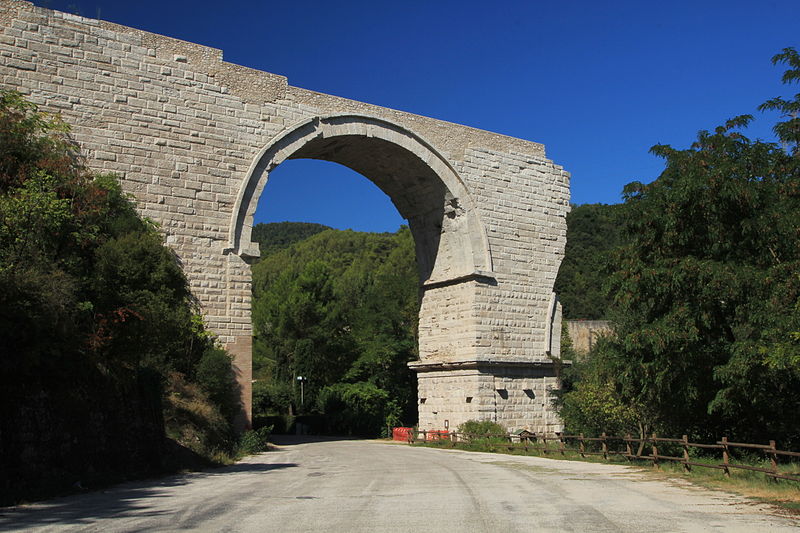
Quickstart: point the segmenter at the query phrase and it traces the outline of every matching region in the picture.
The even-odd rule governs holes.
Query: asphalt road
[[[236,465],[220,469],[116,486],[107,490],[82,494],[14,508],[0,508],[0,530],[129,532],[134,531],[293,532],[406,532],[439,531],[466,532],[560,531],[597,532],[680,532],[722,531],[761,532],[799,531],[800,520],[777,515],[771,507],[719,492],[714,492],[671,481],[660,481],[629,468],[620,466],[412,447],[402,444],[345,440],[281,444],[280,449],[248,458]]]

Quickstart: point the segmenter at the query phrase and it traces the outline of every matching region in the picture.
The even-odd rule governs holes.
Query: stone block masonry
[[[224,62],[219,50],[110,23],[39,8],[20,0],[0,0],[0,84],[20,91],[48,111],[62,113],[93,170],[117,173],[142,214],[158,222],[168,245],[175,250],[209,326],[232,353],[243,400],[242,427],[250,421],[251,345],[251,263],[259,251],[250,238],[256,204],[272,170],[288,158],[314,158],[337,162],[360,172],[383,190],[408,222],[415,240],[421,280],[420,361],[412,364],[420,383],[420,428],[441,429],[444,419],[452,425],[469,418],[488,418],[506,424],[510,429],[555,430],[560,426],[547,400],[547,389],[558,385],[549,356],[557,354],[557,344],[550,333],[560,317],[552,304],[552,286],[563,255],[569,199],[569,175],[546,158],[543,145],[416,115],[293,87],[284,77]]]

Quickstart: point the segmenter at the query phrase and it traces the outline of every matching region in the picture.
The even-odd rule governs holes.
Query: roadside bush
[[[501,424],[487,420],[469,420],[459,425],[456,432],[473,435],[489,435],[494,436],[507,434],[507,430]]]
[[[319,394],[317,404],[319,410],[326,415],[331,426],[329,429],[334,432],[363,436],[379,436],[386,420],[386,413],[390,405],[388,392],[371,383],[361,382],[356,384],[340,383],[323,388]]]
[[[235,450],[236,440],[231,425],[215,404],[209,400],[208,395],[196,384],[187,382],[182,374],[173,373],[168,376],[164,407],[164,422],[167,436],[209,461],[224,463],[230,461]]]
[[[239,453],[242,455],[247,455],[264,452],[268,450],[268,440],[273,428],[271,425],[258,429],[247,431],[241,436],[239,447]]]
[[[225,350],[211,345],[203,354],[196,368],[195,380],[228,421],[232,421],[240,409],[238,397],[234,394],[236,384],[231,365],[231,357]]]

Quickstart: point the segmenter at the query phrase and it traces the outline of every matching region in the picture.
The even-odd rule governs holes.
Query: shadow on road
[[[79,526],[83,524],[89,525],[99,519],[112,518],[119,519],[134,515],[138,518],[149,517],[158,517],[174,511],[154,510],[147,511],[153,498],[162,498],[170,495],[166,489],[186,485],[195,480],[238,472],[268,472],[274,470],[297,467],[296,463],[255,463],[241,462],[233,465],[196,472],[167,476],[163,478],[126,483],[97,491],[56,498],[29,505],[13,507],[0,507],[0,531],[16,530],[59,525]]]
[[[271,443],[280,446],[288,446],[311,443],[342,441],[347,441],[370,440],[356,437],[340,436],[297,435],[278,435],[272,434],[269,439]]]

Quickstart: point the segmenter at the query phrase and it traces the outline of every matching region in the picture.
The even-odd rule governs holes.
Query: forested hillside
[[[57,493],[78,484],[88,489],[111,481],[152,474],[177,465],[169,452],[179,446],[165,440],[165,434],[200,454],[230,453],[236,443],[230,423],[239,406],[232,395],[230,360],[209,335],[192,304],[185,277],[153,225],[139,217],[114,177],[88,173],[63,123],[56,117],[42,114],[15,92],[1,91],[0,96],[0,388],[0,504]]]
[[[254,225],[252,232],[252,240],[260,244],[262,258],[323,231],[330,229],[329,227],[321,224],[301,222],[282,222],[266,224],[262,223]]]
[[[564,258],[559,270],[554,289],[563,307],[563,316],[567,319],[578,319],[595,320],[608,318],[609,308],[609,300],[604,291],[604,285],[611,271],[611,251],[622,243],[621,224],[621,205],[585,204],[573,206],[567,217],[567,239]]]
[[[375,435],[389,424],[412,423],[416,417],[415,378],[405,364],[417,357],[418,280],[413,241],[409,230],[403,227],[397,234],[378,234],[328,229],[296,243],[268,254],[253,268],[254,385],[254,408],[257,414],[319,413],[325,416],[328,432]],[[282,234],[295,234],[294,229],[305,231],[305,226],[284,224],[280,228]],[[297,377],[304,377],[302,404]],[[271,229],[269,225],[257,234],[268,235]],[[274,246],[267,241],[262,248],[269,249]]]

